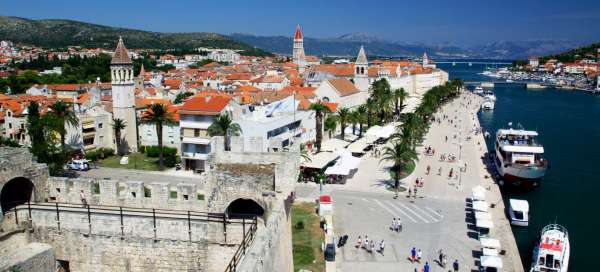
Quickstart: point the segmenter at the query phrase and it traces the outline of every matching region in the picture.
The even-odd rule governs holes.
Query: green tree
[[[365,105],[361,105],[356,109],[357,117],[357,121],[359,125],[359,137],[362,137],[363,130],[363,126],[365,123],[367,119],[367,106]]]
[[[114,131],[116,147],[117,147],[117,153],[122,156],[124,153],[123,148],[121,144],[121,131],[126,128],[127,123],[123,119],[115,118],[114,117],[112,127]]]
[[[332,137],[332,133],[335,132],[336,128],[337,128],[337,124],[339,121],[338,117],[334,115],[327,115],[326,120],[325,118],[324,128],[328,133],[330,138]]]
[[[215,118],[212,124],[208,128],[208,133],[211,137],[214,136],[224,136],[224,148],[226,152],[231,150],[230,144],[231,136],[238,136],[243,132],[239,124],[233,122],[229,115],[225,114],[221,114]]]
[[[391,146],[386,146],[383,150],[383,156],[381,161],[390,161],[394,163],[393,168],[394,173],[395,171],[394,180],[394,187],[396,190],[396,195],[397,195],[400,183],[400,178],[407,164],[414,160],[418,160],[417,154],[409,145],[409,144],[402,141],[394,141]]]
[[[395,114],[398,115],[399,115],[404,107],[404,100],[408,97],[408,93],[403,89],[405,88],[402,88],[394,90],[393,94],[395,106]]]
[[[330,111],[331,110],[320,101],[317,102],[310,105],[309,109],[315,111],[316,133],[315,145],[317,149],[317,153],[320,152],[323,135],[322,136],[323,130],[323,120],[324,114],[329,113]]]
[[[347,108],[341,108],[337,110],[337,118],[340,124],[341,130],[341,138],[344,139],[345,139],[345,129],[347,126],[348,121],[350,121],[351,115],[351,111]]]
[[[48,115],[50,119],[50,125],[60,136],[61,144],[61,148],[62,152],[66,159],[67,155],[66,144],[66,138],[67,126],[75,127],[79,125],[79,120],[75,113],[72,109],[70,105],[62,101],[58,101],[53,104],[49,106],[49,110]]]
[[[183,102],[186,98],[191,96],[194,94],[190,92],[184,92],[177,94],[177,95],[173,102],[175,104],[179,104]]]
[[[175,123],[174,117],[170,111],[169,113],[167,106],[161,103],[157,103],[151,105],[146,114],[142,119],[142,123],[155,125],[157,134],[158,145],[159,149],[159,169],[164,171],[164,161],[163,138],[163,125],[170,125]]]

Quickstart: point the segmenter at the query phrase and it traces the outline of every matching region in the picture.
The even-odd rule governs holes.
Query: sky
[[[386,0],[359,1],[355,0],[305,0],[301,1],[285,0],[219,0],[170,0],[166,1],[110,0],[83,1],[79,0],[2,0],[0,4],[0,15],[21,17],[33,19],[69,19],[106,25],[164,32],[215,32],[225,34],[242,33],[266,36],[277,35],[292,36],[296,24],[301,24],[305,37],[331,38],[350,33],[363,33],[383,39],[395,41],[429,43],[448,43],[456,45],[474,45],[497,41],[548,40],[565,40],[583,43],[600,41],[600,0],[476,0],[430,0],[426,1]]]

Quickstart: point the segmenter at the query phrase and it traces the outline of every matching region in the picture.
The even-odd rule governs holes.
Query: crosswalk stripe
[[[438,219],[431,215],[426,211],[423,210],[416,205],[414,204],[412,205],[414,209],[418,210],[420,213],[421,214],[426,216],[432,220],[432,222],[434,222],[438,221]],[[411,206],[410,204],[409,206]]]
[[[395,212],[391,210],[386,206],[381,203],[381,202],[376,199],[373,199],[374,202],[378,205],[384,209],[394,217],[398,217],[398,216]]]
[[[429,207],[424,207],[428,210],[433,213],[437,216],[438,216],[440,220],[444,217],[442,214],[437,211],[436,211]]]
[[[417,213],[413,211],[410,207],[408,207],[402,203],[399,203],[399,205],[400,205],[405,209],[413,214],[417,217],[421,219],[424,223],[430,223],[429,221],[421,216]]]
[[[415,223],[419,223],[419,221],[415,219],[404,211],[398,207],[397,207],[392,203],[388,203],[393,209],[401,213],[406,217],[411,220],[411,221]]]

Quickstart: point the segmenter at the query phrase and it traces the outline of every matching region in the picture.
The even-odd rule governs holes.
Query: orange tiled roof
[[[200,94],[192,97],[187,100],[182,106],[181,110],[188,114],[213,115],[218,115],[225,107],[229,102],[231,98],[228,96],[217,94],[212,95],[204,94]]]
[[[346,96],[354,94],[359,92],[359,91],[352,82],[351,83],[348,79],[342,78],[338,79],[334,79],[328,80],[328,81],[340,95],[341,96]]]
[[[354,64],[319,64],[321,65],[317,65],[313,68],[315,72],[326,72],[334,75],[338,77],[346,77],[353,76],[354,74]]]
[[[172,89],[177,89],[181,86],[182,82],[181,80],[175,79],[168,79],[164,81],[164,85],[167,86],[168,86]]]
[[[322,103],[327,107],[328,107],[331,112],[336,112],[337,110],[338,103],[337,105],[337,103],[329,102],[324,102],[326,103]]]
[[[55,91],[77,91],[79,88],[80,87],[76,84],[49,84],[47,85],[48,89]]]

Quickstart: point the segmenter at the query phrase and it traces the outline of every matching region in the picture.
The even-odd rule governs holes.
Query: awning
[[[484,191],[474,190],[473,190],[472,194],[472,198],[475,202],[477,200],[484,201],[485,201],[486,198],[485,193]]]
[[[498,256],[499,254],[498,250],[497,249],[483,248],[482,249],[482,255],[487,256]]]
[[[483,255],[485,256],[481,256],[480,260],[481,262],[481,266],[484,267],[488,268],[488,267],[501,269],[503,266],[503,264],[501,258],[497,256],[487,256]]]
[[[352,143],[347,147],[347,150],[352,153],[362,153],[366,152],[363,150],[368,147],[368,146],[372,144],[368,142],[367,141],[365,137],[363,137]]]
[[[330,175],[349,175],[350,171],[359,167],[360,162],[360,158],[352,156],[350,152],[346,151],[340,152],[340,157],[337,161],[335,165],[326,169],[325,174]]]
[[[321,151],[328,151],[332,152],[343,149],[350,144],[349,143],[349,142],[339,139],[336,138],[332,138],[322,143],[321,147]]]
[[[396,134],[396,126],[392,124],[388,124],[383,127],[382,128],[380,131],[380,138],[390,138],[395,132]]]
[[[309,168],[321,169],[323,168],[328,164],[339,157],[339,153],[329,152],[321,152],[310,156],[311,160],[303,163],[302,166]]]
[[[501,249],[501,245],[499,240],[491,238],[480,238],[481,247],[484,248]]]
[[[475,219],[478,220],[491,220],[492,218],[491,214],[486,212],[482,212],[476,211],[475,214]]]
[[[473,201],[473,209],[476,211],[480,211],[487,212],[489,206],[487,202],[483,201]]]
[[[490,229],[494,227],[494,225],[492,221],[490,220],[482,219],[480,220],[476,220],[476,227],[481,228]]]

